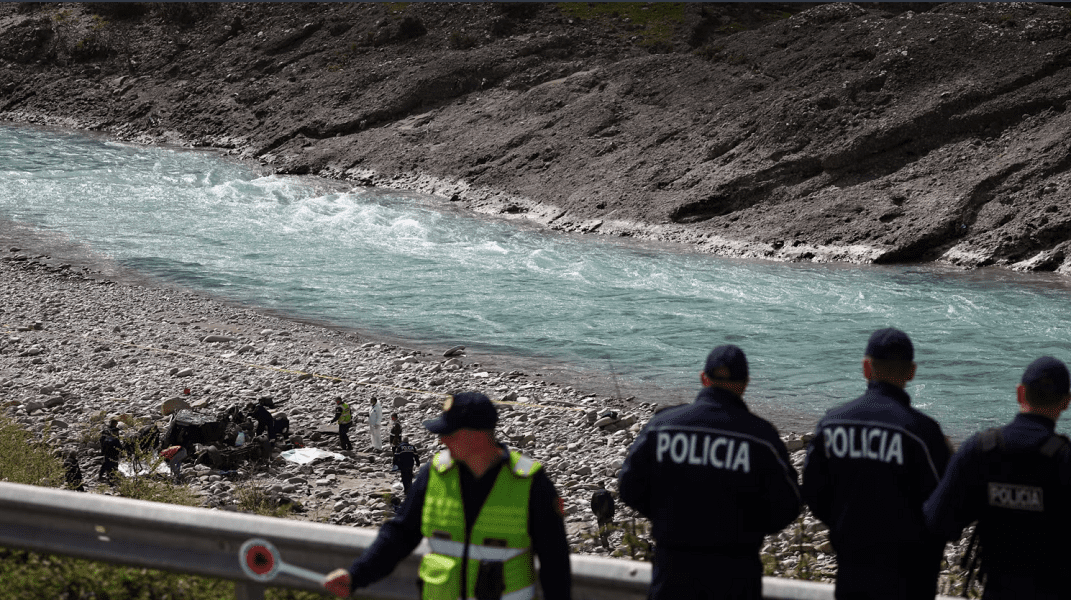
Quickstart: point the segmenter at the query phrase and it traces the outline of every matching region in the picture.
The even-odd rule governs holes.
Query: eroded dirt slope
[[[1071,271],[1071,114],[1071,10],[1040,4],[748,4],[630,5],[383,3],[177,5],[0,4],[0,119],[95,129],[127,140],[219,147],[288,173],[310,173],[438,193],[477,211],[534,220],[557,229],[676,241],[724,254],[798,260],[899,261],[942,260],[967,266],[1002,265],[1018,269]]]

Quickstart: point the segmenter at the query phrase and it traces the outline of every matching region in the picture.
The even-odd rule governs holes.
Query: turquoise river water
[[[317,179],[267,175],[212,153],[126,145],[82,134],[0,126],[0,219],[68,236],[113,262],[153,278],[288,315],[420,342],[431,347],[468,346],[471,355],[509,356],[520,363],[565,365],[588,379],[650,401],[689,401],[693,396],[704,356],[715,345],[732,342],[746,349],[753,378],[746,397],[754,410],[781,424],[811,423],[829,407],[857,396],[863,388],[860,362],[867,335],[876,328],[895,325],[911,334],[916,346],[918,377],[908,388],[917,406],[938,420],[953,439],[1007,420],[1014,413],[1014,388],[1026,364],[1044,353],[1071,360],[1067,282],[1054,275],[1022,275],[995,270],[964,272],[929,266],[886,267],[796,264],[733,260],[592,236],[566,236],[455,211],[441,198],[346,185]]]

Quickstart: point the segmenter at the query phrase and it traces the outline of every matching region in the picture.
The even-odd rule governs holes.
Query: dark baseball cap
[[[715,348],[709,353],[705,363],[704,373],[711,379],[717,379],[725,381],[744,381],[748,379],[748,365],[746,357],[742,349],[734,345],[723,345]],[[720,377],[716,376],[717,369],[725,367],[730,374],[726,377]]]
[[[486,430],[494,429],[498,419],[497,410],[492,402],[486,395],[476,392],[462,392],[448,397],[444,403],[443,412],[439,418],[426,421],[423,424],[428,431],[440,435],[448,435],[460,429]]]
[[[886,328],[875,331],[871,334],[866,347],[865,355],[873,359],[884,360],[913,361],[913,345],[906,333],[894,328]]]
[[[1032,362],[1025,371],[1020,382],[1025,386],[1042,391],[1059,395],[1067,395],[1071,390],[1071,376],[1065,363],[1051,356],[1044,356]]]

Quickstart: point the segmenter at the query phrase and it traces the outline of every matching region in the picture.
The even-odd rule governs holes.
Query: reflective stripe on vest
[[[469,559],[484,561],[491,560],[503,562],[525,553],[527,548],[504,548],[470,544],[469,549]],[[432,552],[455,557],[463,557],[464,543],[431,537],[428,541]]]

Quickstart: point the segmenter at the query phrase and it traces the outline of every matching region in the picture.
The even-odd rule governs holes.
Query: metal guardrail
[[[374,542],[377,530],[338,526],[204,509],[0,482],[0,547],[38,551],[114,563],[235,580],[237,600],[263,600],[264,584],[249,580],[241,566],[238,555],[243,543],[252,538],[265,538],[275,546],[286,563],[323,573],[348,565]],[[652,566],[645,562],[576,555],[571,557],[573,596],[576,600],[646,600]],[[357,592],[362,599],[418,599],[416,583],[420,557],[429,550],[425,541],[386,578]],[[763,598],[779,600],[833,600],[833,586],[828,584],[764,577]],[[279,587],[323,591],[319,584],[281,572],[269,585]]]

